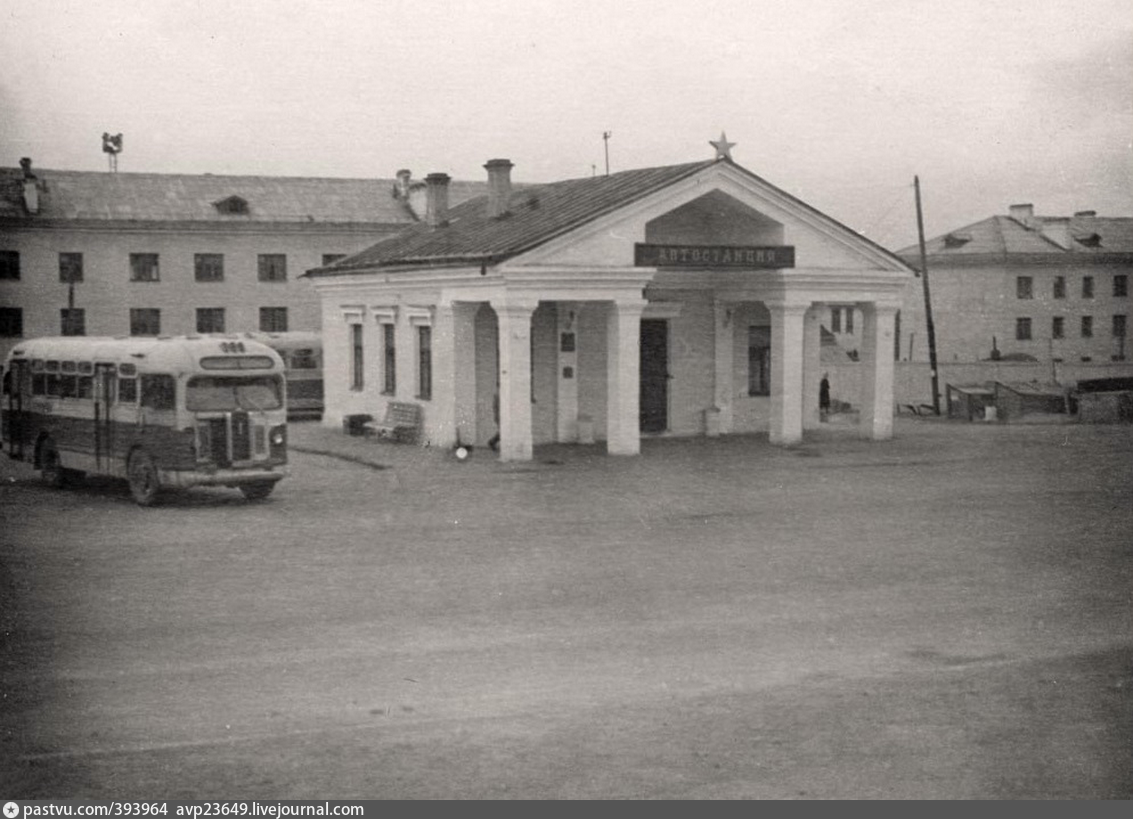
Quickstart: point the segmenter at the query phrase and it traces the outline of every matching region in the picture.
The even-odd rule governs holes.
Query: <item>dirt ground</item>
[[[311,423],[293,427],[293,473],[264,504],[247,503],[233,490],[197,490],[172,496],[154,510],[134,507],[124,486],[104,479],[55,493],[25,466],[0,457],[0,798],[497,798],[806,799],[833,798],[1133,799],[1133,426],[963,424],[901,418],[893,442],[866,442],[836,424],[785,450],[759,437],[645,441],[639,458],[610,458],[588,447],[544,447],[530,464],[500,464],[483,451],[460,464],[447,453],[348,437]]]

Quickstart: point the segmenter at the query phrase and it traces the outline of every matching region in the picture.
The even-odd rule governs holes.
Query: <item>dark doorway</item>
[[[667,431],[668,423],[667,409],[669,372],[668,361],[668,321],[655,319],[643,319],[641,323],[640,342],[640,431],[644,433],[655,433]]]

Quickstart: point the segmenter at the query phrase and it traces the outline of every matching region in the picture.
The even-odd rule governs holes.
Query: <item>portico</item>
[[[427,221],[363,253],[309,273],[322,301],[328,425],[354,412],[380,415],[387,400],[414,401],[422,405],[427,444],[485,444],[497,436],[501,460],[528,461],[538,443],[604,441],[610,455],[638,454],[642,435],[701,435],[766,431],[773,443],[791,445],[818,424],[821,318],[829,303],[858,305],[866,316],[861,413],[861,434],[878,440],[892,435],[894,319],[909,270],[899,259],[726,159],[520,188],[511,186],[507,160],[488,162],[490,195],[449,211],[444,205],[444,179],[429,176],[432,206]]]

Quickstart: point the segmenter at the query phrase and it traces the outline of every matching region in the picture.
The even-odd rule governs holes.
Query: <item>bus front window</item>
[[[282,408],[282,392],[279,378],[272,376],[234,378],[224,377],[195,377],[188,382],[186,405],[189,410],[199,412],[245,410],[273,410]]]

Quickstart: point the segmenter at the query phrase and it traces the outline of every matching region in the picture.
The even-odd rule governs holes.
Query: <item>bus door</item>
[[[28,433],[28,421],[25,409],[25,393],[30,390],[30,362],[22,359],[15,359],[10,362],[10,368],[4,375],[4,385],[6,390],[5,403],[5,425],[3,437],[8,443],[10,458],[24,460],[26,440]]]
[[[113,435],[112,408],[115,398],[116,374],[116,365],[108,363],[97,363],[95,367],[94,382],[94,448],[97,467],[99,471],[108,470],[111,465],[114,447]]]

